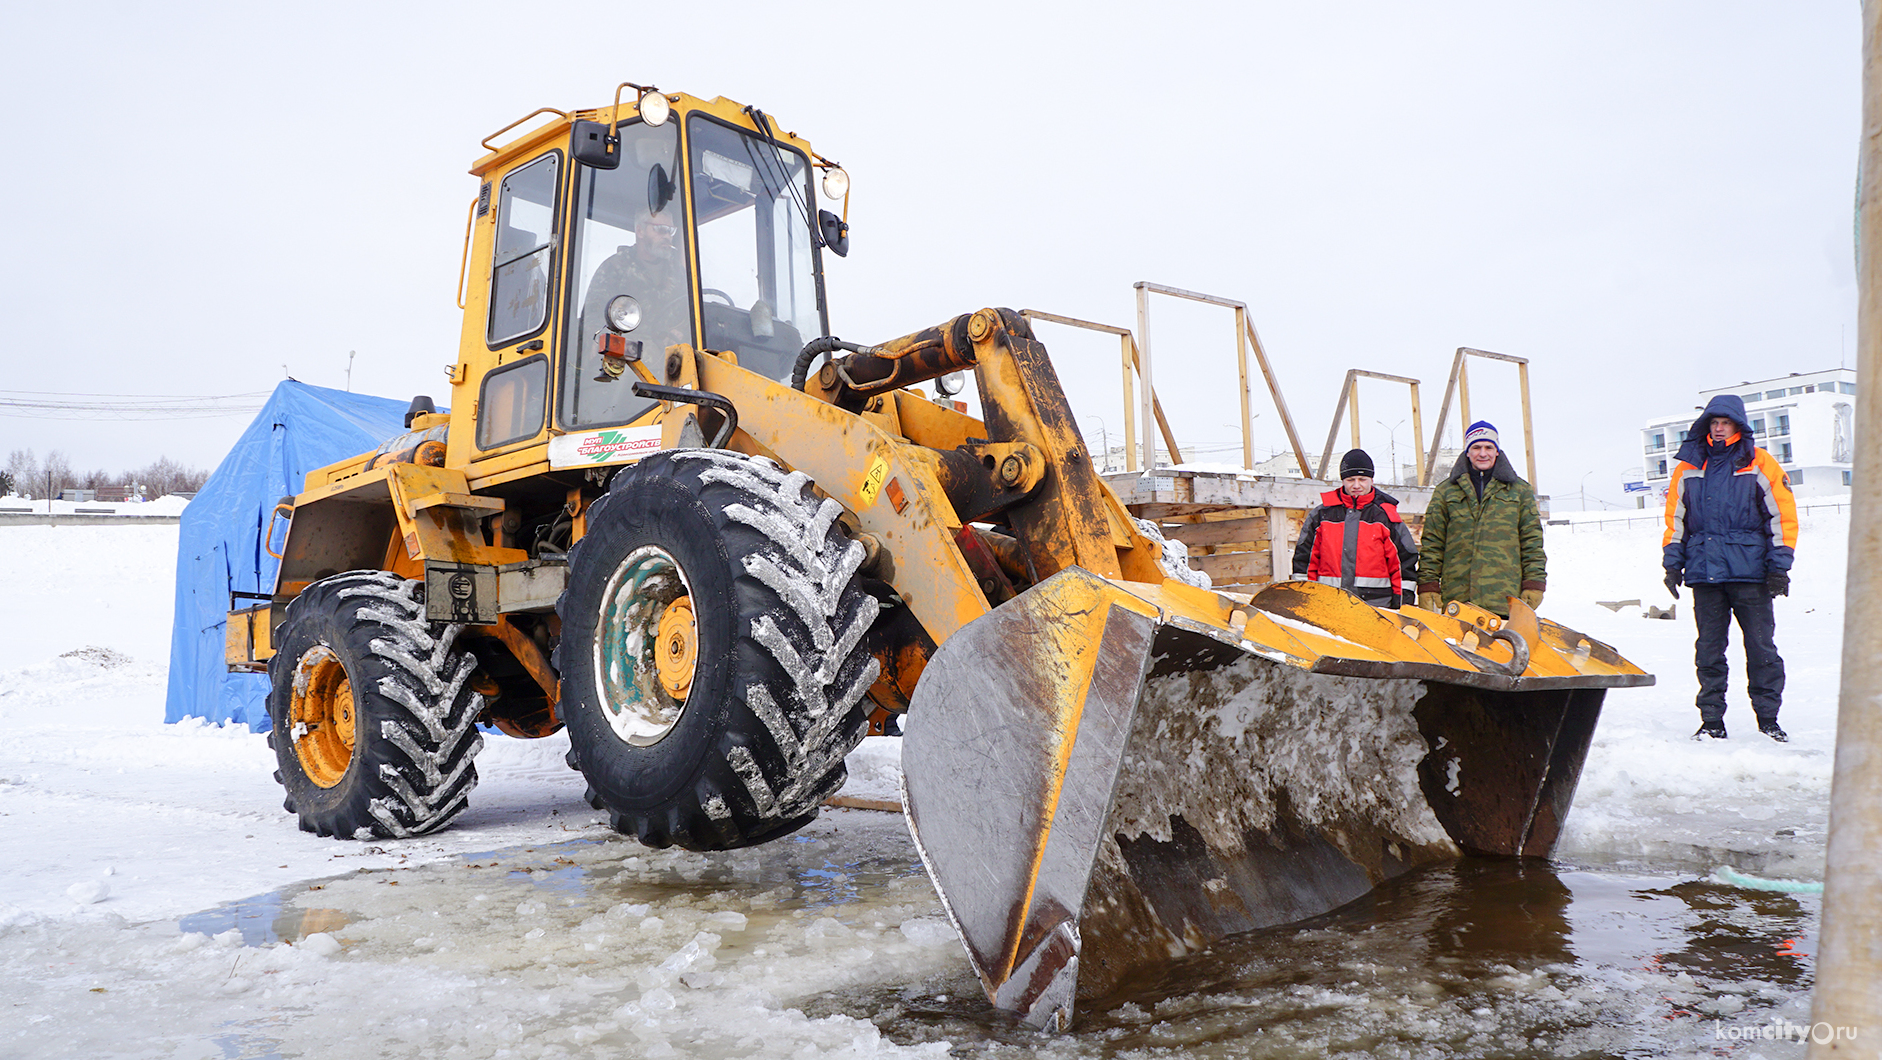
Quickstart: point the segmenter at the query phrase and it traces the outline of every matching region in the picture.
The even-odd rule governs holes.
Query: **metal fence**
[[[1584,529],[1595,531],[1636,526],[1650,526],[1663,527],[1666,522],[1662,511],[1642,511],[1637,514],[1609,519],[1571,520],[1552,519],[1547,522],[1550,528],[1564,528],[1571,533],[1577,533]],[[1800,516],[1813,513],[1824,514],[1847,514],[1852,502],[1844,500],[1812,504],[1800,504],[1797,509]]]

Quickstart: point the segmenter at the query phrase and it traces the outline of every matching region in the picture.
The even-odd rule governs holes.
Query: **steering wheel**
[[[736,304],[730,296],[721,290],[710,288],[702,288],[701,293],[702,300],[710,299],[715,296],[720,303],[730,307],[736,308]]]

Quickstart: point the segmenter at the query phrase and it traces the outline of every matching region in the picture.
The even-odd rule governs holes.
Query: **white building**
[[[1641,432],[1646,484],[1663,498],[1677,453],[1695,419],[1712,398],[1733,392],[1743,399],[1756,443],[1772,454],[1788,474],[1794,491],[1799,497],[1846,493],[1850,488],[1853,447],[1853,409],[1857,372],[1839,368],[1704,390],[1692,411],[1652,419]]]

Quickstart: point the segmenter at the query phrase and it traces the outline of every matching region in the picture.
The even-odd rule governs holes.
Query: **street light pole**
[[[1381,420],[1374,422],[1388,430],[1388,457],[1392,471],[1392,478],[1385,480],[1391,484],[1398,485],[1398,476],[1399,466],[1396,461],[1395,433],[1397,428],[1405,423],[1402,419],[1395,424],[1387,427]]]

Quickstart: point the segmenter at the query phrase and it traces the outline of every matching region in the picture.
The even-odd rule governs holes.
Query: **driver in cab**
[[[686,297],[685,257],[678,238],[679,210],[671,206],[639,216],[635,224],[635,241],[630,245],[623,245],[600,264],[589,281],[583,302],[582,329],[585,356],[592,356],[595,336],[606,327],[606,308],[610,300],[625,293],[638,301],[642,320],[630,336],[643,341],[649,356],[671,344],[689,341],[691,324]]]

